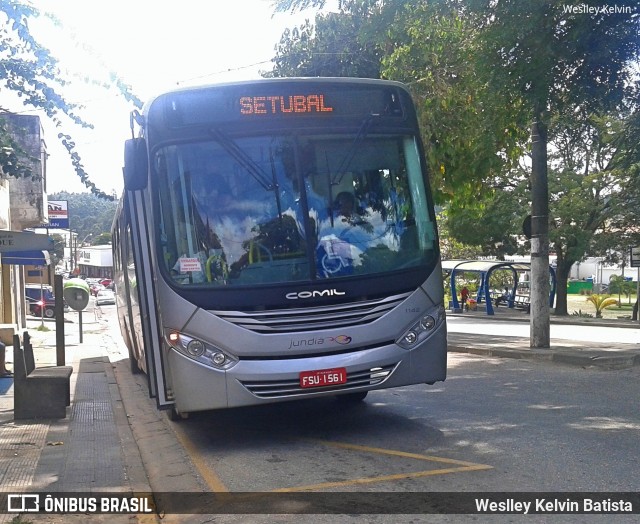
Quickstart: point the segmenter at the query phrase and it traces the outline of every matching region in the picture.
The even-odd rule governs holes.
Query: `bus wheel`
[[[369,391],[361,391],[359,392],[349,393],[337,396],[337,400],[341,402],[354,403],[363,401],[366,397]]]
[[[129,356],[130,366],[131,373],[134,375],[139,374],[142,372],[138,364],[136,359],[132,356]]]
[[[129,357],[130,369],[131,373],[134,375],[142,373],[142,371],[138,364],[137,359],[136,359],[132,350],[132,345],[128,332],[126,335],[127,340],[124,342],[127,347]]]
[[[175,406],[173,406],[167,411],[167,415],[169,419],[170,420],[176,422],[189,418],[189,413],[187,412],[180,412],[175,409]]]

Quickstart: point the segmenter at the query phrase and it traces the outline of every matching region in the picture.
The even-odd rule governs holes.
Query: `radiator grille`
[[[383,382],[390,376],[394,369],[394,365],[383,366],[361,371],[351,372],[347,374],[347,382],[337,386],[331,386],[312,388],[301,388],[299,379],[268,381],[241,381],[241,384],[254,395],[260,398],[267,399],[273,399],[290,397],[304,394],[305,395],[322,392],[340,392],[364,386],[371,386],[379,384]]]
[[[311,331],[342,327],[364,325],[371,323],[396,307],[408,297],[411,293],[406,293],[375,300],[363,301],[316,307],[298,308],[264,311],[243,312],[233,311],[211,311],[216,315],[229,322],[249,330],[260,333],[269,333]]]

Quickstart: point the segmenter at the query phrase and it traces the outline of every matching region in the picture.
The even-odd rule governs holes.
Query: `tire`
[[[337,400],[341,402],[348,403],[353,403],[362,402],[366,397],[369,391],[362,391],[358,392],[349,393],[337,396]]]
[[[142,373],[142,371],[139,366],[137,361],[134,357],[130,355],[129,357],[130,369],[132,375],[137,375]]]
[[[142,370],[138,364],[137,360],[134,355],[132,349],[131,350],[132,344],[128,332],[126,334],[127,341],[126,339],[125,344],[127,346],[128,354],[129,358],[130,370],[133,375],[137,375],[142,373]]]
[[[184,413],[178,412],[175,408],[175,406],[173,406],[168,410],[167,411],[167,416],[170,421],[175,422],[179,422],[188,418],[189,414],[188,413]]]
[[[54,308],[46,307],[45,307],[44,311],[44,315],[45,317],[50,319],[55,317],[55,312]]]

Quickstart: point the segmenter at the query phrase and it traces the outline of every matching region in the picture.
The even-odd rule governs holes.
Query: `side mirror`
[[[143,189],[147,186],[148,174],[148,162],[146,140],[143,138],[134,138],[125,141],[124,164],[123,174],[125,190],[139,190]]]
[[[81,311],[85,309],[89,302],[90,292],[89,285],[84,280],[77,278],[73,278],[64,283],[63,294],[65,300],[71,308],[77,311]]]

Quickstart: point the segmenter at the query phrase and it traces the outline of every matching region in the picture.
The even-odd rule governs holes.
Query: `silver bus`
[[[333,395],[342,400],[362,400],[370,390],[441,381],[446,377],[447,346],[442,274],[435,217],[415,111],[409,92],[399,83],[381,80],[312,78],[308,79],[271,79],[180,89],[157,96],[131,117],[132,139],[125,141],[124,191],[113,226],[115,283],[121,332],[129,349],[132,371],[147,373],[151,395],[176,418],[191,412]]]

